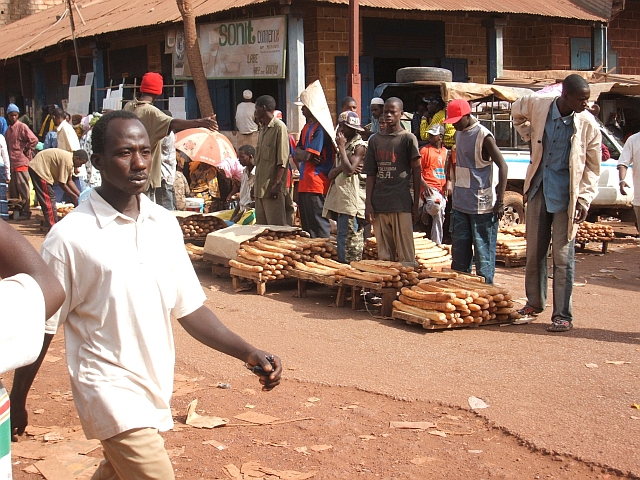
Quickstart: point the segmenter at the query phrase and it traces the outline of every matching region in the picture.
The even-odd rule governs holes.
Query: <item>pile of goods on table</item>
[[[251,240],[243,242],[237,252],[237,258],[229,261],[229,265],[233,268],[253,273],[262,273],[263,280],[272,280],[288,278],[292,269],[296,268],[313,270],[313,273],[326,274],[329,269],[317,261],[330,261],[342,266],[331,259],[337,258],[337,249],[330,239],[322,238],[313,238],[303,237],[300,233],[278,232],[267,230]],[[336,269],[331,267],[332,272]]]
[[[63,218],[70,213],[74,208],[75,207],[71,204],[66,204],[62,205],[58,205],[56,209],[57,209],[57,214],[59,219]]]
[[[518,236],[508,233],[502,233],[502,230],[497,236],[497,242],[496,255],[499,257],[509,257],[518,259],[526,257],[526,239],[522,236]]]
[[[214,216],[199,214],[192,215],[177,217],[178,222],[183,232],[184,239],[195,238],[201,238],[203,239],[210,233],[221,229],[227,227],[227,224],[222,220]]]
[[[429,272],[433,279],[421,280],[417,285],[410,288],[402,288],[400,298],[393,302],[394,311],[406,312],[423,320],[428,324],[462,324],[481,323],[491,321],[507,321],[519,318],[508,290],[502,286],[485,284],[483,278],[447,270],[443,272]]]
[[[451,266],[451,245],[439,245],[429,239],[425,238],[426,233],[418,232],[414,232],[414,243],[417,262],[421,268],[430,270],[435,269],[437,270],[442,268]],[[377,242],[375,237],[371,237],[364,241],[363,259],[368,260],[378,260],[378,253]]]
[[[611,241],[615,236],[614,229],[610,226],[597,223],[584,222],[579,225],[576,237],[576,243],[583,244],[590,242],[604,242]]]
[[[375,260],[364,260],[351,262],[350,265],[337,262],[333,260],[316,256],[313,262],[295,262],[295,268],[304,272],[319,275],[330,276],[334,276],[337,281],[341,281],[345,277],[372,283],[382,284],[383,287],[389,287],[400,288],[404,286],[419,284],[419,274],[415,272],[413,267],[405,267],[400,263]]]
[[[194,245],[191,243],[186,243],[185,248],[188,254],[190,259],[193,261],[199,261],[203,260],[204,248],[204,247]]]
[[[526,224],[516,224],[514,225],[502,227],[499,229],[499,233],[508,234],[518,237],[526,237]]]

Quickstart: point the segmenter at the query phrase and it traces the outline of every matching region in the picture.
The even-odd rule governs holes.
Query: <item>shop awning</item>
[[[181,18],[175,0],[77,0],[74,14],[77,38],[85,38],[107,33],[142,27],[180,22]],[[581,0],[555,0],[551,2],[540,0],[507,1],[503,0],[459,0],[455,2],[440,0],[359,0],[362,7],[411,10],[525,14],[593,21],[607,21],[606,9],[588,10],[579,6],[588,2]],[[0,59],[7,59],[41,50],[72,39],[65,6],[59,5],[22,19],[3,27],[3,40],[0,44]],[[267,0],[193,0],[196,17],[223,11],[266,2]],[[334,0],[327,2],[347,5],[349,0]],[[598,0],[598,4],[610,2],[610,0]]]

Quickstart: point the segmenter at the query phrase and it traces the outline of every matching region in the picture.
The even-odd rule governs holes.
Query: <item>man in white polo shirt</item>
[[[636,191],[640,186],[640,132],[628,137],[618,161],[618,166],[620,185],[619,185],[621,194],[627,196],[626,189],[630,187],[626,181],[628,167],[632,169],[633,188],[634,190],[633,203],[636,219],[636,224],[640,233],[640,192],[636,195]],[[638,164],[634,161],[638,158]]]
[[[56,315],[47,323],[46,332],[50,338],[60,325],[64,325],[68,365],[75,404],[86,436],[101,440],[105,457],[92,479],[146,479],[169,480],[174,479],[174,470],[158,431],[165,431],[173,427],[170,403],[172,393],[175,356],[170,316],[176,318],[189,334],[205,345],[270,372],[259,377],[265,391],[279,384],[282,368],[280,359],[250,345],[225,327],[203,303],[206,298],[184,248],[181,230],[172,214],[143,195],[152,161],[152,148],[146,129],[133,112],[114,111],[106,114],[93,126],[91,163],[101,172],[102,185],[92,190],[88,200],[52,228],[42,247],[42,256],[53,270],[67,293],[67,299]]]

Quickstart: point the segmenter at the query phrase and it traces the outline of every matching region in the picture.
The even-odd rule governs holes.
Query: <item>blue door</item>
[[[369,56],[361,56],[359,60],[360,62],[361,88],[361,123],[364,125],[370,123],[370,102],[373,97],[374,85],[373,57]],[[335,56],[337,85],[336,92],[336,104],[339,106],[342,99],[347,96],[347,76],[349,71],[348,56]]]

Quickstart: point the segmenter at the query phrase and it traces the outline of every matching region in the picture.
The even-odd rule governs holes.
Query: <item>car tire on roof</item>
[[[452,73],[450,70],[436,67],[405,67],[397,70],[396,75],[396,83],[405,83],[417,81],[437,81],[452,82]]]

